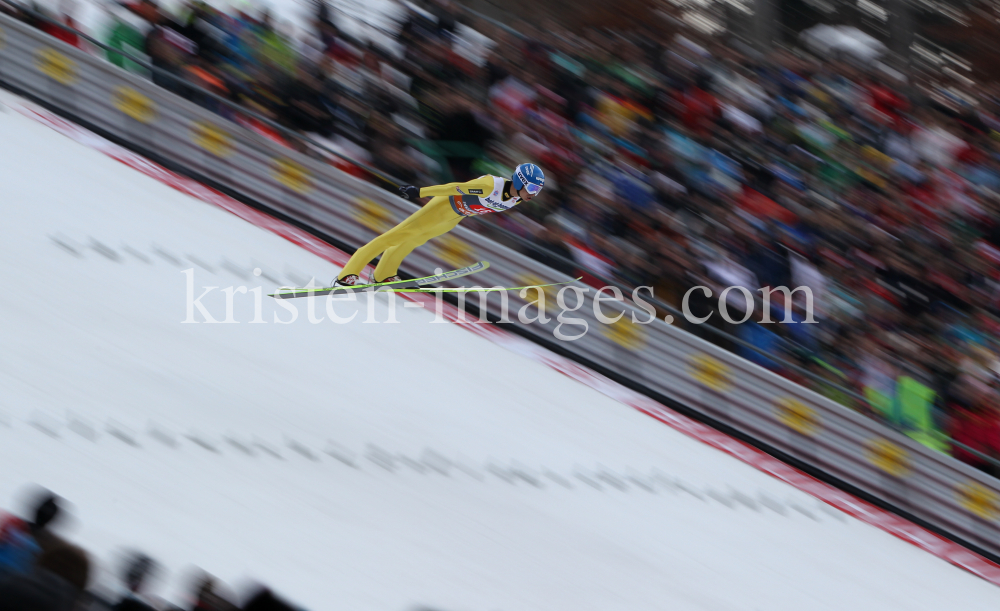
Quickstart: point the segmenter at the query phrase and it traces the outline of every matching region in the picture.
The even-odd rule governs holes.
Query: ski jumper
[[[375,280],[383,280],[397,274],[399,265],[415,249],[429,240],[453,229],[464,217],[508,210],[521,201],[517,195],[511,195],[512,180],[489,175],[485,175],[468,182],[447,184],[420,188],[420,197],[432,197],[429,203],[405,219],[401,223],[357,250],[344,267],[339,277],[344,278],[352,274],[359,275],[372,259],[383,253],[375,271]]]

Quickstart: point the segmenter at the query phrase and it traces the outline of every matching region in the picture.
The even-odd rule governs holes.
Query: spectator
[[[152,26],[145,38],[145,52],[149,57],[153,67],[152,80],[157,85],[184,97],[188,96],[188,89],[182,85],[182,72],[196,50],[194,43],[179,32],[182,28],[162,11],[154,7],[149,12]]]
[[[113,611],[156,611],[145,599],[144,588],[148,579],[156,569],[156,564],[152,559],[141,553],[136,553],[127,558],[123,567],[124,571],[123,578],[127,591],[120,601],[113,606]]]
[[[237,608],[223,595],[219,591],[217,582],[211,576],[205,575],[199,581],[197,587],[194,605],[191,607],[191,611],[236,611]]]
[[[61,544],[61,540],[50,532],[49,528],[58,518],[60,511],[57,497],[45,490],[39,496],[34,504],[32,521],[28,522],[14,516],[4,516],[0,524],[0,580],[6,575],[29,573],[34,564],[35,559],[41,552]]]
[[[274,595],[269,589],[263,588],[250,598],[246,604],[242,607],[242,611],[295,611],[292,607]]]
[[[953,456],[995,477],[1000,476],[1000,470],[988,458],[1000,459],[1000,411],[995,396],[988,387],[969,381],[960,381],[955,383],[961,386],[953,396],[953,402],[949,407],[951,418],[949,434],[952,439],[963,445],[953,448]]]
[[[306,68],[299,68],[290,84],[282,88],[285,92],[282,104],[284,109],[283,116],[288,126],[297,131],[309,133],[317,133],[326,137],[333,133],[333,116],[330,110],[329,103],[322,90],[322,85],[317,74]]]
[[[86,553],[79,548],[66,544],[57,544],[39,555],[32,569],[27,573],[11,575],[0,582],[0,611],[72,611],[86,588],[88,583],[90,567]]]

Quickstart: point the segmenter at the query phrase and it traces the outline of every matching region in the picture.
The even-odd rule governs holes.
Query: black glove
[[[413,201],[420,198],[420,190],[418,187],[410,185],[399,187],[399,192],[401,196],[405,199]]]

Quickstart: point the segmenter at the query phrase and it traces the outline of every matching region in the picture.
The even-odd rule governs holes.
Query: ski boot
[[[337,278],[333,281],[332,286],[335,287],[346,287],[359,285],[364,284],[359,275],[355,274],[351,274],[343,278]]]

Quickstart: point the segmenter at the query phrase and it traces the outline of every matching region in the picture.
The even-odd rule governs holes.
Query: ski
[[[572,280],[561,282],[513,287],[469,287],[447,288],[408,288],[394,289],[390,288],[391,292],[404,293],[419,293],[432,294],[440,292],[445,293],[474,292],[520,291],[526,289],[537,289],[564,285],[582,280],[582,276]]]
[[[286,290],[280,290],[270,296],[276,299],[286,299],[302,297],[323,296],[338,292],[354,292],[374,288],[390,288],[394,290],[406,289],[419,292],[424,285],[426,285],[471,275],[488,269],[491,265],[485,261],[480,261],[470,266],[433,275],[419,278],[388,283],[372,283],[350,286],[323,287],[311,288],[294,288]]]

